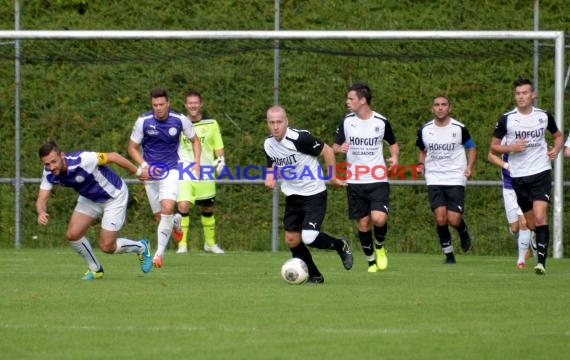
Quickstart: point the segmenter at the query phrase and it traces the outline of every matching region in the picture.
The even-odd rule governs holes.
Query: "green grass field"
[[[442,265],[442,256],[419,254],[389,254],[390,266],[384,273],[368,274],[362,253],[355,250],[355,267],[348,272],[343,269],[336,253],[318,251],[313,254],[325,277],[325,284],[293,286],[282,281],[279,274],[280,264],[289,257],[288,252],[234,252],[219,256],[201,253],[182,255],[167,253],[164,268],[143,276],[134,255],[99,255],[106,272],[105,279],[92,282],[79,280],[86,266],[71,249],[0,251],[0,287],[0,346],[2,359],[344,359],[567,359],[570,353],[570,260],[549,260],[546,276],[536,276],[531,269],[516,271],[514,257],[457,256],[457,265]]]

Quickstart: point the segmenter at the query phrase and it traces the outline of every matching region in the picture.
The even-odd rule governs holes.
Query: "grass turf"
[[[286,252],[233,252],[219,256],[201,253],[178,255],[168,251],[163,268],[142,275],[134,254],[112,255],[98,254],[105,268],[105,279],[89,282],[79,280],[85,267],[81,259],[70,249],[1,250],[0,293],[0,347],[3,359],[156,359],[160,358],[223,359],[332,359],[428,359],[447,358],[476,359],[563,359],[570,353],[570,261],[549,259],[546,276],[534,275],[532,258],[526,271],[515,270],[515,257],[458,256],[456,265],[442,265],[443,256],[420,254],[389,254],[389,268],[383,273],[369,274],[364,256],[355,250],[355,267],[345,272],[335,252],[313,251],[314,257],[325,277],[325,284],[293,286],[282,281],[279,274],[280,266],[290,255]]]

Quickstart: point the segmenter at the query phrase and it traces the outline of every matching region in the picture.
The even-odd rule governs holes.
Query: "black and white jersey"
[[[467,160],[465,150],[476,147],[465,125],[455,119],[451,118],[449,124],[443,127],[437,126],[434,119],[426,123],[419,129],[416,141],[416,144],[419,149],[426,152],[426,156],[424,162],[424,172],[427,185],[456,185],[465,186],[467,181],[464,172],[467,166]]]
[[[271,136],[266,139],[264,143],[264,149],[267,160],[267,168],[277,168],[279,176],[282,180],[281,189],[285,195],[300,195],[307,196],[319,193],[326,189],[324,180],[328,171],[323,171],[317,159],[325,144],[320,140],[316,138],[307,131],[288,128],[285,135],[281,141]]]
[[[383,152],[383,143],[385,142],[391,145],[396,144],[396,139],[389,122],[385,117],[375,112],[372,115],[369,119],[361,119],[354,113],[347,114],[336,129],[334,143],[340,145],[346,142],[349,144],[346,160],[349,165],[347,169],[353,172],[356,166],[366,166],[371,169],[376,166],[386,168]],[[348,183],[358,183],[387,182],[390,176],[383,176],[372,171],[367,172],[358,176],[351,176],[345,181]]]
[[[552,133],[558,132],[558,128],[552,115],[543,110],[533,107],[531,114],[521,114],[516,108],[513,110],[502,115],[496,125],[493,135],[496,138],[501,139],[505,138],[505,143],[508,145],[513,143],[519,139],[524,139],[528,148],[521,152],[513,152],[509,154],[510,174],[513,178],[533,175],[551,169],[551,162],[548,156],[547,143],[545,137],[545,129],[547,129]]]

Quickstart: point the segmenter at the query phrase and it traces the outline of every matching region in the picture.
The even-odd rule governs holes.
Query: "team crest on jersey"
[[[76,176],[75,181],[77,183],[82,183],[86,180],[85,179],[84,177],[79,175],[80,176]]]
[[[375,133],[380,133],[380,128],[379,127],[375,127]]]
[[[543,118],[539,118],[539,123],[542,123],[540,124],[544,123],[545,120]]]
[[[452,134],[452,137],[456,138],[454,137],[456,137],[456,133],[454,131]]]
[[[176,136],[177,134],[178,133],[176,128],[174,127],[170,127],[172,128],[169,128],[168,132],[170,136]]]

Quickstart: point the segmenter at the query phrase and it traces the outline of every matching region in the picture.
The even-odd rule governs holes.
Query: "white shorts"
[[[161,180],[149,181],[145,182],[145,188],[148,200],[153,214],[160,213],[161,209],[161,205],[160,202],[165,199],[176,201],[178,196],[179,186],[179,173],[177,169],[171,169],[168,174],[167,177]]]
[[[84,214],[93,218],[98,218],[102,213],[101,227],[106,230],[111,231],[119,231],[123,226],[125,221],[128,202],[128,190],[127,185],[123,182],[123,188],[117,198],[111,199],[103,203],[98,203],[80,195],[79,197],[74,211]]]
[[[513,189],[504,189],[503,187],[503,192],[504,206],[507,219],[509,224],[513,223],[518,222],[519,218],[523,213],[518,204],[516,194]]]

